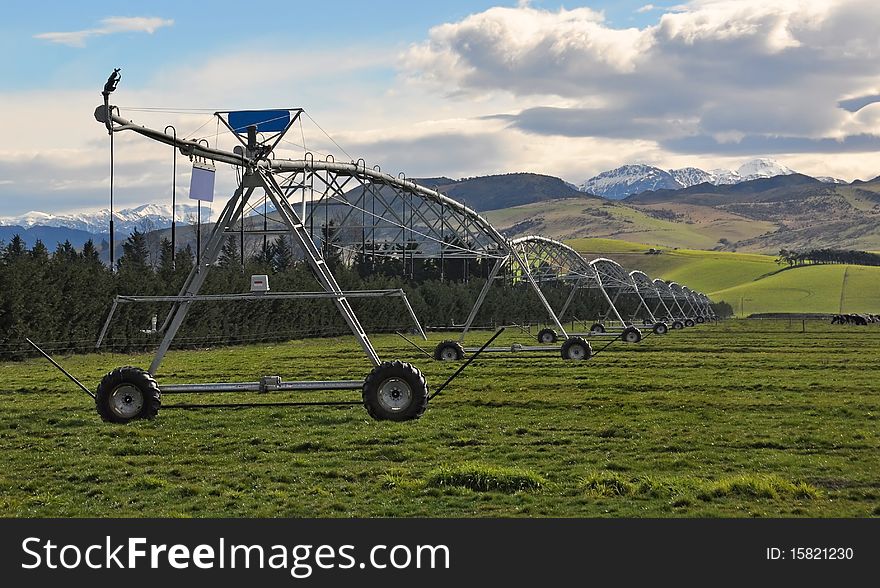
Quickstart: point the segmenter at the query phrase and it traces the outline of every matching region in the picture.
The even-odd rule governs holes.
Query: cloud
[[[644,13],[659,9],[655,5],[651,4],[647,4],[642,6],[635,11],[638,13]]]
[[[749,156],[757,153],[767,154],[824,153],[828,154],[849,153],[876,153],[880,148],[880,136],[869,134],[848,135],[840,139],[824,138],[814,139],[799,137],[777,137],[757,135],[738,136],[736,140],[724,141],[719,137],[700,135],[672,139],[661,143],[665,148],[680,153],[703,154],[715,154]]]
[[[655,141],[670,150],[700,143],[722,152],[725,145],[740,152],[747,145],[772,147],[775,153],[788,144],[797,153],[810,146],[815,150],[866,149],[872,144],[859,136],[880,136],[880,124],[875,117],[855,117],[856,110],[877,101],[876,80],[880,73],[880,52],[874,24],[880,20],[880,4],[866,0],[778,0],[698,0],[663,13],[657,25],[617,30],[606,23],[601,14],[588,9],[496,8],[430,29],[428,40],[410,47],[400,58],[409,79],[432,85],[452,97],[491,102],[493,96],[513,96],[521,100],[539,94],[554,96],[558,104],[510,111],[499,116],[518,129],[539,136],[638,138]]]
[[[443,175],[453,177],[522,171],[552,174],[577,183],[601,171],[635,161],[664,167],[737,167],[747,157],[771,154],[799,172],[848,178],[876,176],[880,114],[877,81],[880,70],[880,49],[872,24],[880,20],[880,5],[868,1],[814,2],[699,1],[664,11],[652,27],[615,29],[596,10],[546,10],[521,3],[518,7],[494,8],[433,28],[424,40],[412,46],[343,44],[330,51],[316,48],[277,53],[268,62],[257,44],[178,63],[158,63],[138,79],[128,76],[114,95],[125,117],[159,130],[173,123],[182,137],[195,132],[223,148],[232,149],[232,138],[221,132],[209,112],[271,105],[302,106],[349,153],[394,174],[401,169],[409,177]],[[12,215],[36,208],[54,212],[106,207],[109,178],[109,141],[105,129],[91,115],[100,101],[100,83],[51,92],[0,90],[2,126],[17,142],[0,150],[0,214]],[[120,206],[170,200],[171,149],[129,132],[116,134],[116,195]],[[304,133],[309,150],[349,159],[306,118]],[[246,71],[265,81],[258,94],[229,78],[229,71]],[[179,105],[208,113],[144,112],[125,105],[156,106]],[[236,179],[221,165],[217,194],[229,193]],[[178,197],[188,182],[189,162],[178,157]],[[278,151],[280,157],[302,157],[302,148],[284,142]],[[302,63],[301,67],[278,70],[277,63]],[[301,142],[298,128],[286,138]],[[102,21],[99,29],[123,26]],[[83,44],[95,35],[80,35]],[[133,23],[130,30],[148,30]]]
[[[150,34],[154,33],[157,29],[173,25],[174,20],[155,17],[109,17],[101,20],[99,27],[77,31],[57,32],[47,32],[34,35],[34,38],[46,40],[50,42],[80,48],[85,47],[87,39],[98,36],[129,32],[144,32]]]

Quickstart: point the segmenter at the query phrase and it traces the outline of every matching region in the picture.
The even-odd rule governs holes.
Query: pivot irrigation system
[[[148,371],[129,365],[112,370],[102,379],[95,394],[98,412],[106,421],[119,422],[155,417],[160,407],[161,394],[345,390],[361,392],[363,406],[374,419],[403,421],[421,417],[430,398],[425,377],[414,365],[400,361],[382,361],[351,306],[349,298],[372,296],[400,296],[424,336],[406,296],[398,291],[343,292],[326,260],[327,244],[345,248],[328,215],[321,224],[316,202],[324,203],[325,215],[331,206],[343,206],[344,217],[336,226],[351,229],[350,219],[359,219],[363,244],[367,229],[373,235],[386,230],[407,244],[403,253],[412,257],[417,252],[411,244],[431,242],[442,255],[476,255],[517,257],[515,252],[505,251],[506,241],[481,217],[457,202],[400,177],[394,177],[359,162],[316,161],[309,153],[301,160],[276,159],[273,152],[304,111],[298,108],[251,111],[218,111],[213,114],[238,143],[233,151],[221,150],[204,141],[186,140],[169,133],[133,123],[121,116],[119,109],[108,102],[120,79],[116,69],[104,87],[104,103],[95,110],[95,118],[105,126],[110,136],[127,130],[176,149],[208,171],[217,163],[235,167],[239,178],[238,187],[226,203],[205,244],[197,264],[187,276],[177,296],[155,297],[122,296],[116,299],[99,340],[99,345],[119,303],[171,302],[172,308],[157,331],[163,337]],[[282,298],[331,298],[373,369],[361,380],[286,381],[275,375],[264,376],[257,382],[158,384],[156,375],[193,303],[221,300],[261,300]],[[299,247],[322,292],[270,293],[259,289],[246,294],[199,295],[200,289],[220,255],[223,243],[242,219],[248,202],[261,194],[271,202],[282,228],[265,229],[268,234],[288,234]],[[311,402],[298,404],[350,404],[355,402]],[[360,198],[351,200],[348,193],[357,188]],[[208,180],[213,190],[213,175]]]
[[[234,168],[238,181],[177,296],[116,296],[96,344],[100,347],[120,304],[167,303],[171,308],[160,325],[155,317],[149,333],[162,336],[149,370],[124,365],[105,374],[94,394],[32,342],[27,341],[95,400],[98,412],[105,421],[120,423],[157,416],[163,394],[244,393],[338,391],[360,392],[360,401],[290,402],[275,405],[320,405],[363,404],[370,416],[378,420],[404,421],[421,417],[431,400],[483,352],[559,351],[564,360],[583,360],[595,355],[585,336],[606,335],[605,321],[613,316],[619,326],[609,328],[608,336],[634,343],[642,339],[641,332],[621,315],[615,303],[623,296],[638,302],[633,318],[640,312],[656,333],[665,335],[667,328],[659,311],[678,328],[712,316],[708,297],[636,272],[629,274],[613,260],[602,258],[589,262],[566,244],[536,235],[508,240],[478,213],[459,202],[407,178],[383,173],[379,166],[367,167],[365,161],[336,162],[331,155],[320,161],[307,151],[300,160],[276,158],[275,149],[305,112],[299,108],[214,112],[213,116],[239,143],[230,151],[211,146],[207,140],[180,139],[171,124],[162,131],[128,121],[109,100],[121,77],[116,69],[103,87],[103,104],[95,108],[95,119],[106,127],[111,139],[111,200],[113,188],[113,135],[126,130],[171,147],[193,161],[193,187],[209,185],[213,197],[214,166],[219,163]],[[363,379],[287,381],[276,375],[264,375],[257,381],[159,384],[156,378],[161,365],[193,304],[223,301],[259,302],[288,299],[331,299],[372,367]],[[489,271],[457,341],[443,341],[436,347],[433,358],[444,361],[469,359],[431,395],[425,377],[417,367],[404,361],[382,361],[349,301],[359,297],[400,298],[422,339],[428,339],[403,289],[343,291],[326,259],[331,253],[345,263],[377,264],[392,260],[404,275],[415,276],[418,260],[434,263],[442,279],[447,272],[468,270],[468,264],[478,262]],[[226,238],[245,235],[288,235],[301,250],[305,261],[322,289],[318,292],[269,292],[267,276],[252,276],[251,293],[199,294],[212,267],[217,263]],[[538,345],[489,346],[501,333],[503,326],[480,349],[461,346],[490,290],[499,278],[526,285],[546,312],[552,326],[538,333]],[[603,318],[586,334],[567,333],[561,320],[579,289],[597,289],[608,306]],[[245,230],[244,216],[249,203],[260,196],[275,209],[271,227],[264,211],[263,230]],[[573,289],[559,313],[554,312],[540,285],[570,283]],[[246,404],[179,405],[184,406],[253,406]]]

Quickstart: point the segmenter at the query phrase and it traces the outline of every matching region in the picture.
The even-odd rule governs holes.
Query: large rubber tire
[[[705,323],[705,318],[702,316],[697,316],[695,320],[696,320],[696,323],[701,324]]]
[[[440,361],[457,361],[463,359],[465,353],[461,344],[457,341],[453,341],[443,341],[436,346],[434,353],[434,359]]]
[[[541,344],[547,345],[555,343],[558,341],[558,335],[554,330],[549,328],[545,328],[538,333],[537,338],[538,342]]]
[[[603,324],[599,323],[595,323],[591,326],[590,331],[592,333],[604,333],[607,331],[606,330]]]
[[[696,323],[694,323],[696,322],[692,319],[689,318],[684,321],[684,325],[687,327],[694,327]]]
[[[150,373],[137,367],[125,366],[113,370],[104,376],[97,388],[95,400],[97,412],[105,422],[124,423],[137,419],[153,419],[157,414],[161,405],[161,395],[159,387],[156,381]]]
[[[676,330],[680,330],[684,328],[684,323],[683,323],[679,320],[675,320],[672,324],[672,329]]]
[[[563,359],[577,361],[589,359],[592,357],[592,348],[589,342],[582,337],[576,336],[571,336],[563,344],[561,348],[561,355]]]
[[[622,341],[629,343],[636,343],[640,342],[642,338],[641,331],[634,327],[630,326],[625,329],[622,333]]]
[[[363,403],[369,415],[376,420],[406,421],[420,418],[425,411],[428,403],[428,390],[426,381],[422,373],[411,364],[399,361],[381,363],[371,371],[365,379],[363,387]]]
[[[668,333],[669,328],[666,323],[662,322],[658,322],[653,325],[652,331],[653,329],[654,334],[660,335],[664,335]]]

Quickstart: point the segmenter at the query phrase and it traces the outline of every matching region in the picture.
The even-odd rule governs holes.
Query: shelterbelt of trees
[[[880,254],[853,250],[817,249],[801,252],[793,250],[781,249],[776,262],[785,263],[790,267],[811,264],[843,264],[873,266],[880,266]]]
[[[115,295],[176,295],[195,262],[189,247],[173,252],[169,241],[163,240],[156,253],[150,251],[143,233],[135,231],[122,245],[122,255],[114,272],[100,261],[96,247],[89,241],[79,252],[67,242],[51,252],[39,241],[29,250],[18,236],[0,246],[0,359],[13,359],[29,353],[24,337],[43,343],[50,352],[63,353],[92,351]],[[465,320],[485,280],[493,260],[434,260],[406,259],[359,254],[344,264],[334,248],[323,252],[343,290],[403,288],[423,325],[437,327],[459,325]],[[194,303],[174,344],[183,347],[197,347],[346,334],[348,329],[330,299]],[[306,264],[295,255],[288,239],[280,238],[242,261],[237,238],[229,237],[216,267],[212,267],[201,293],[248,292],[251,274],[269,274],[272,291],[317,291],[321,289]],[[485,326],[546,321],[548,317],[534,294],[521,283],[500,280],[490,291],[475,324]],[[160,326],[171,304],[122,304],[107,333],[107,350],[132,351],[154,348],[160,335],[150,331],[154,315]],[[394,297],[350,300],[367,332],[407,330],[413,326],[402,302]],[[607,311],[598,292],[586,289],[577,295],[568,316],[590,321]],[[554,308],[560,308],[570,292],[570,284],[546,284],[543,289]],[[637,304],[632,301],[623,301],[622,312],[633,312]]]

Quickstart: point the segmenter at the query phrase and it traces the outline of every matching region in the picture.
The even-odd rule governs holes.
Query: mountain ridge
[[[707,172],[697,167],[688,167],[667,170],[644,164],[629,164],[610,170],[604,171],[581,184],[579,189],[611,200],[621,200],[631,195],[654,190],[671,190],[684,189],[704,183],[716,185],[731,185],[758,179],[795,174],[795,171],[769,158],[754,158],[743,163],[736,170],[714,169]],[[837,183],[837,179],[828,177],[827,181]]]

